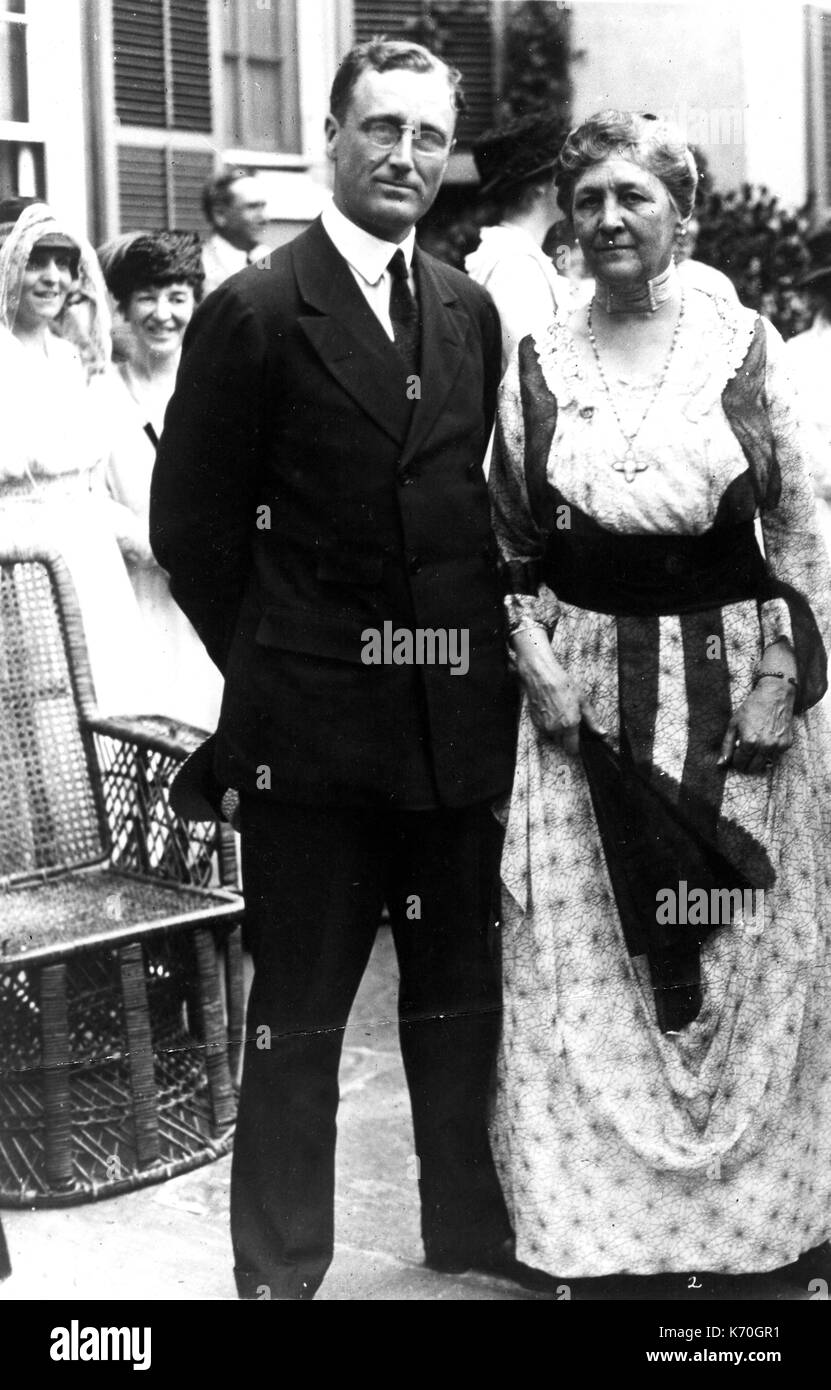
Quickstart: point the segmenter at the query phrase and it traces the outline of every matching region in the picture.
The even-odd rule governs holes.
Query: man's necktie
[[[407,374],[412,375],[418,374],[420,361],[420,320],[417,302],[409,288],[407,267],[403,251],[398,248],[388,264],[391,280],[389,312],[393,329],[395,345],[405,363]]]

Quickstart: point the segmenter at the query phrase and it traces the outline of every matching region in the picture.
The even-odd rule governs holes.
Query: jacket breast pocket
[[[362,664],[361,654],[365,645],[361,636],[362,627],[353,614],[344,614],[300,607],[284,607],[270,606],[262,615],[255,633],[255,641],[258,646],[352,663]]]

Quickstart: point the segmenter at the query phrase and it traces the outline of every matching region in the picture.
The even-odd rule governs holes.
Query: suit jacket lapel
[[[415,264],[421,316],[421,371],[420,394],[413,411],[403,457],[404,463],[418,451],[441,413],[454,386],[465,357],[468,323],[467,315],[461,308],[458,297],[442,274],[440,265],[427,258],[416,247]]]
[[[314,313],[299,316],[298,323],[321,360],[336,380],[388,435],[398,443],[403,442],[410,424],[413,403],[408,399],[405,367],[359,288],[346,261],[338,252],[318,220],[305,234],[292,243],[292,255],[299,291]]]

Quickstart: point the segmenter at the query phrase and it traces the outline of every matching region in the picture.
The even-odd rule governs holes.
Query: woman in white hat
[[[107,451],[107,426],[100,387],[110,351],[109,320],[105,289],[93,249],[84,238],[66,228],[44,203],[25,208],[0,249],[0,396],[3,424],[3,449],[0,458],[0,546],[4,536],[17,543],[23,538],[59,551],[68,567],[80,606],[99,710],[108,714],[146,710],[138,610],[116,539],[114,511],[105,491],[103,469]]]

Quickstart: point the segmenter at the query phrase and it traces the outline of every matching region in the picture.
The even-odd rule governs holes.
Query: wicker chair
[[[158,718],[103,719],[97,715],[80,614],[68,574],[59,557],[17,546],[0,554],[0,1206],[62,1205],[106,1196],[152,1183],[213,1160],[230,1148],[243,1029],[239,894],[212,884],[235,881],[234,845],[214,826],[187,826],[170,811],[167,788],[172,770],[204,737],[199,731]]]

